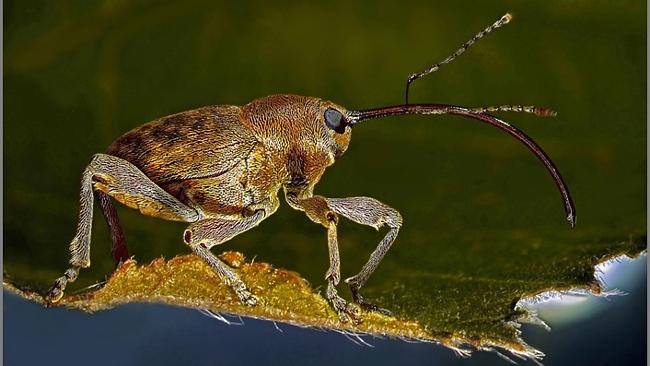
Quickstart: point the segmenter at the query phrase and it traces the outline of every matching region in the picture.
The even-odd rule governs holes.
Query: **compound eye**
[[[324,115],[327,126],[331,129],[340,134],[344,133],[347,122],[345,118],[342,113],[337,110],[332,108],[328,108],[325,112]]]

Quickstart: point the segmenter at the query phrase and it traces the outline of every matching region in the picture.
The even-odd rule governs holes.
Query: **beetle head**
[[[336,158],[340,157],[348,147],[351,136],[349,113],[346,109],[334,103],[317,98],[286,94],[281,94],[259,98],[242,107],[243,117],[247,124],[259,137],[274,140],[281,145],[290,142],[300,145],[302,149],[317,151],[322,153],[331,154]]]

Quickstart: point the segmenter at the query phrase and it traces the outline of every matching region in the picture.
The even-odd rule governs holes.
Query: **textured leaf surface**
[[[266,263],[247,262],[240,252],[224,252],[220,257],[238,272],[250,289],[261,299],[261,303],[254,307],[242,305],[231,289],[222,284],[210,267],[194,255],[179,256],[168,261],[158,259],[147,265],[139,266],[133,259],[121,264],[101,288],[66,296],[58,305],[94,312],[131,302],[154,302],[254,317],[306,326],[358,333],[364,333],[440,343],[456,350],[466,350],[468,345],[480,349],[498,347],[528,357],[536,357],[541,354],[527,345],[520,337],[515,322],[530,315],[523,309],[517,309],[513,306],[521,297],[534,295],[546,290],[566,290],[578,287],[600,294],[601,288],[594,274],[594,265],[618,254],[635,255],[645,248],[645,239],[639,239],[614,245],[608,254],[598,257],[574,259],[570,267],[562,260],[549,262],[548,268],[522,276],[518,273],[485,276],[457,273],[423,272],[406,272],[393,286],[374,291],[381,304],[394,312],[394,317],[371,312],[364,312],[362,324],[342,323],[327,301],[297,273],[275,268]],[[5,287],[24,297],[43,303],[39,293],[18,288],[5,278]]]

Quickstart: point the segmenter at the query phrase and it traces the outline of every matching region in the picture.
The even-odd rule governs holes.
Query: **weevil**
[[[310,220],[326,228],[329,252],[329,268],[325,274],[327,299],[343,321],[359,321],[360,309],[388,312],[364,300],[360,292],[395,240],[402,225],[402,215],[395,209],[371,197],[329,198],[314,194],[314,188],[327,168],[343,155],[350,143],[352,129],[361,122],[383,117],[410,114],[457,115],[471,118],[498,128],[513,136],[531,150],[550,173],[561,194],[567,219],[573,227],[575,223],[575,209],[569,190],[554,163],[536,143],[517,128],[488,113],[498,111],[528,112],[543,116],[555,115],[551,110],[530,106],[507,106],[472,108],[440,104],[408,104],[408,90],[412,82],[450,62],[486,34],[510,21],[511,16],[507,14],[477,34],[449,57],[421,72],[410,75],[406,82],[405,104],[362,110],[349,110],[335,103],[317,98],[293,95],[273,95],[257,99],[243,106],[216,105],[183,112],[149,122],[123,135],[110,145],[105,153],[95,154],[81,177],[79,220],[76,233],[70,245],[71,267],[57,279],[45,296],[50,303],[60,300],[68,283],[76,279],[80,269],[90,266],[90,242],[94,194],[96,194],[111,233],[113,258],[118,262],[128,258],[128,250],[112,199],[150,216],[189,223],[182,236],[185,243],[214,270],[220,279],[229,286],[244,304],[253,306],[260,302],[237,274],[209,250],[254,227],[274,213],[280,205],[278,194],[281,189],[290,208],[304,212]],[[351,291],[354,305],[340,297],[336,288],[340,280],[340,265],[337,238],[338,216],[378,229],[388,227],[387,232],[358,274],[345,280]]]

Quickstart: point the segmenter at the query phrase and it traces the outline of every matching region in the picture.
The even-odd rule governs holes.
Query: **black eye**
[[[332,108],[328,108],[325,112],[324,115],[327,126],[331,129],[340,134],[344,133],[347,122],[345,118],[342,113],[337,110]]]

